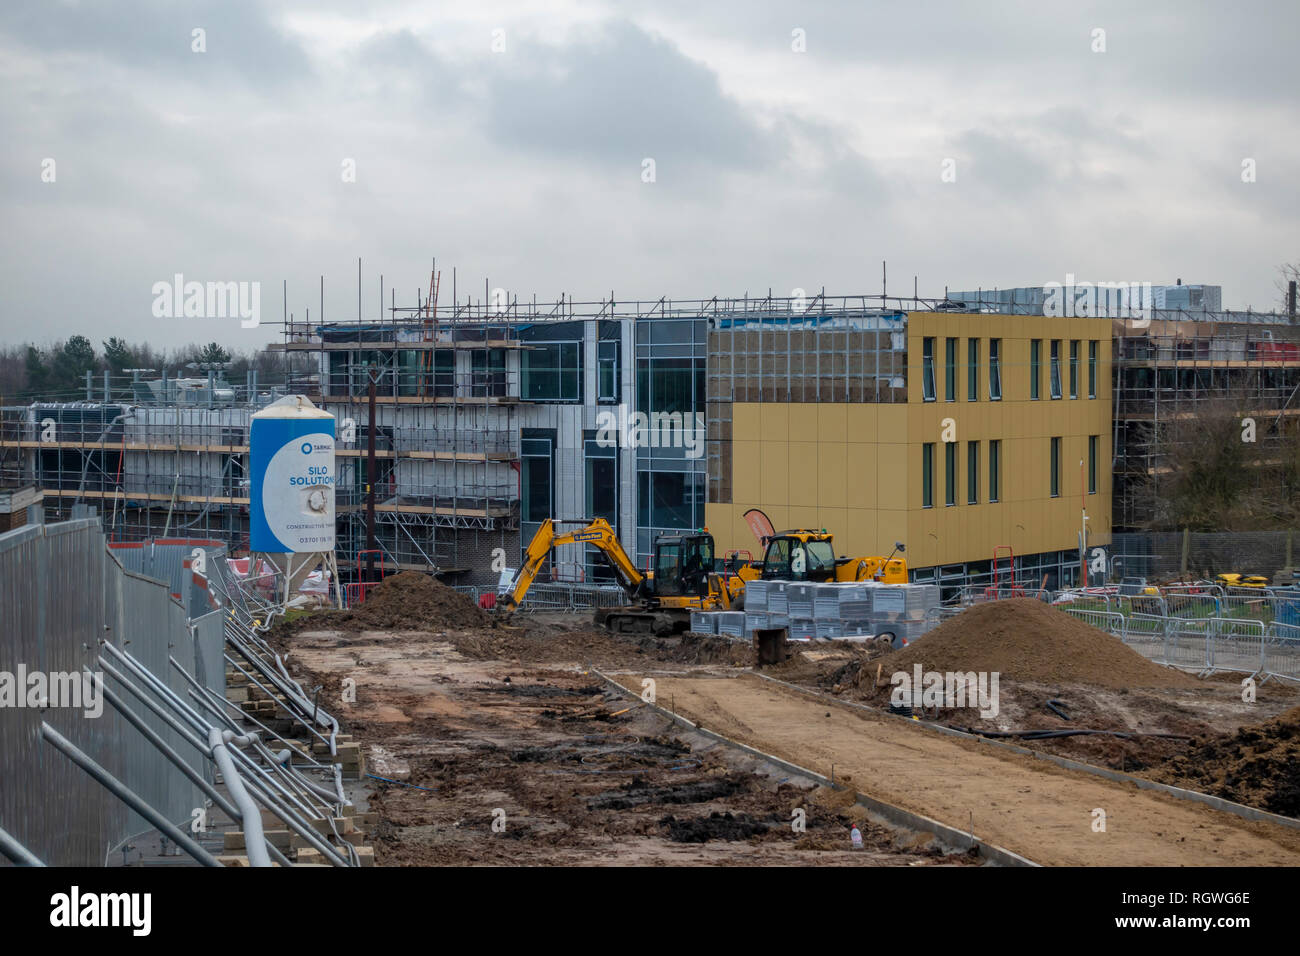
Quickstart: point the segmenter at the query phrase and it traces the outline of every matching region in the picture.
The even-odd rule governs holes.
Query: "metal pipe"
[[[100,675],[92,674],[93,679],[100,689],[101,693],[110,704],[189,779],[223,811],[235,819],[240,819],[240,810],[223,796],[174,749],[164,740],[112,690],[108,688]]]
[[[271,867],[261,820],[260,811],[246,789],[227,748],[228,743],[245,741],[230,731],[213,727],[210,731],[208,739],[214,759],[221,771],[224,783],[240,809],[246,850],[250,867]]]
[[[132,672],[165,701],[169,702],[178,713],[189,722],[194,729],[205,735],[209,727],[209,722],[205,721],[176,694],[148,669],[128,653],[115,647],[108,642],[101,645],[125,664]]]
[[[271,690],[246,671],[229,655],[224,655],[225,660],[231,664],[274,701],[274,695]],[[317,731],[314,726],[299,718],[299,722],[305,725],[306,729],[323,741],[327,742],[326,738]],[[275,701],[293,716],[297,716],[283,702]],[[276,688],[281,690],[283,693],[283,688]]]
[[[223,866],[211,854],[152,807],[47,723],[42,721],[40,731],[43,738],[54,746],[108,790],[146,819],[204,866],[215,867]]]
[[[101,655],[96,659],[99,666],[126,688],[204,756],[211,759],[211,751],[203,741],[154,701],[146,695],[144,691],[133,684]]]
[[[44,867],[45,864],[2,828],[0,828],[0,853],[16,865],[23,866]]]
[[[294,794],[272,777],[269,771],[259,766],[241,751],[237,750],[233,753],[239,760],[255,773],[266,778],[272,786],[290,800],[297,803],[306,811],[315,812]],[[191,694],[199,703],[208,708],[231,728],[237,729],[236,725],[200,694],[192,690]],[[304,779],[299,783],[307,783]],[[333,800],[332,795],[328,799]]]

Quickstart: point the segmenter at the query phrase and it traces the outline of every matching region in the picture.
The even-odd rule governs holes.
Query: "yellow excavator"
[[[730,609],[743,590],[745,580],[758,577],[757,570],[733,561],[725,572],[714,571],[714,538],[705,528],[689,534],[659,536],[654,543],[653,570],[643,573],[625,551],[611,525],[603,518],[545,520],[528,546],[525,561],[500,604],[501,612],[509,615],[520,605],[548,556],[557,547],[568,544],[588,543],[601,551],[633,603],[624,606],[597,609],[595,621],[610,630],[622,633],[652,633],[660,636],[688,629],[690,611]],[[577,530],[556,533],[559,525],[581,525]]]

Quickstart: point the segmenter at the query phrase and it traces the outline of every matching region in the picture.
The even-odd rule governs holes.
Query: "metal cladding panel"
[[[335,548],[335,417],[313,406],[305,399],[296,402],[292,396],[253,415],[250,430],[250,550],[280,553],[331,551]]]

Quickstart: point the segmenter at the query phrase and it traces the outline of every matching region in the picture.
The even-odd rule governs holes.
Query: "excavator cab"
[[[654,597],[695,596],[703,597],[709,593],[709,573],[713,570],[714,552],[714,540],[711,534],[700,534],[661,536],[655,539],[653,587]]]
[[[800,531],[780,533],[769,540],[763,563],[762,578],[789,581],[811,581],[815,582],[836,580],[836,563],[831,535],[823,533]]]

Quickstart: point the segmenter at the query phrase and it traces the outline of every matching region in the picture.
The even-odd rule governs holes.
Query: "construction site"
[[[1251,534],[1155,533],[1156,509],[1197,424],[1222,405],[1257,421],[1256,465],[1292,454],[1300,385],[1300,332],[1291,315],[1157,310],[1152,318],[1042,315],[997,299],[842,297],[523,303],[512,297],[439,305],[438,272],[411,308],[390,304],[372,320],[283,323],[281,379],[172,376],[87,379],[85,400],[6,406],[0,428],[1,581],[21,640],[0,646],[0,675],[43,674],[29,705],[2,711],[0,777],[43,782],[0,794],[0,852],[13,863],[94,866],[762,865],[817,866],[1290,866],[1300,863],[1300,610],[1291,532],[1283,525]],[[77,795],[54,806],[32,801],[48,786]],[[61,679],[83,712],[48,698]]]

